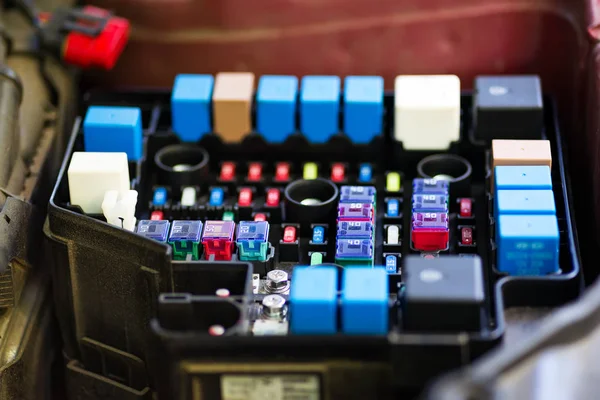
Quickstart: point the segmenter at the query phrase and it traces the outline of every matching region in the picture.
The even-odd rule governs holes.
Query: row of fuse
[[[235,222],[231,220],[213,221],[207,221],[203,224],[200,220],[176,220],[171,223],[167,220],[140,220],[136,232],[140,235],[164,243],[169,243],[173,250],[173,258],[177,260],[185,260],[189,258],[199,261],[201,252],[200,243],[204,249],[205,258],[210,259],[212,255],[216,261],[231,261],[234,245],[238,248],[238,259],[245,261],[266,261],[269,255],[269,244],[268,239],[270,226],[267,221],[240,221],[237,227],[237,233]]]
[[[291,165],[287,162],[279,162],[275,164],[275,169],[272,181],[285,183],[291,181]],[[235,162],[228,161],[222,163],[219,175],[219,181],[226,182],[235,182],[237,166]],[[252,162],[248,164],[246,182],[261,182],[264,177],[263,164],[259,162]],[[329,178],[335,183],[344,182],[347,178],[348,169],[346,163],[332,163]],[[358,166],[358,172],[357,181],[363,183],[371,183],[373,179],[373,170],[371,164],[363,163]],[[302,179],[315,179],[319,177],[319,166],[313,162],[306,162],[302,168]]]
[[[180,205],[186,207],[191,207],[197,204],[198,191],[197,187],[183,187],[180,201]],[[214,187],[209,190],[208,206],[219,207],[223,206],[225,199],[226,188],[218,187]],[[165,187],[158,187],[154,189],[152,201],[152,208],[161,208],[168,205],[168,189]],[[240,188],[237,197],[237,205],[240,207],[249,207],[253,204],[254,192],[252,188]],[[265,192],[265,207],[278,207],[280,203],[281,191],[277,188],[267,188]]]
[[[449,185],[447,181],[443,180],[425,179],[419,178],[413,180],[412,214],[411,223],[411,238],[413,249],[420,251],[440,251],[444,250],[448,247],[449,239]]]
[[[344,266],[356,265],[363,266],[372,266],[374,254],[374,235],[376,195],[376,189],[371,186],[342,186],[340,190],[340,198],[338,206],[336,249],[335,260],[337,264]]]

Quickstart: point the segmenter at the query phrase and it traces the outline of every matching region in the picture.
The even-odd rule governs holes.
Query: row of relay
[[[280,143],[299,130],[313,144],[325,143],[341,130],[355,144],[369,143],[373,138],[382,134],[384,114],[384,86],[382,76],[350,76],[345,78],[343,94],[341,88],[341,78],[334,76],[303,76],[298,94],[298,78],[291,76],[261,76],[254,96],[254,73],[220,73],[215,77],[208,75],[180,75],[176,77],[171,98],[172,129],[182,142],[197,142],[205,135],[215,131],[225,143],[237,143],[254,130],[251,110],[256,109],[256,131],[270,143]],[[411,76],[397,76],[395,81],[394,98],[393,138],[407,150],[445,151],[460,138],[461,99],[459,78],[453,75]],[[541,138],[543,130],[543,108],[540,82],[538,76],[504,76],[500,77],[478,77],[475,82],[474,107],[475,138],[488,141],[495,138]],[[84,147],[86,151],[101,152],[126,152],[129,161],[137,161],[142,157],[143,147],[142,114],[140,108],[115,106],[90,106],[87,111],[83,124]],[[297,114],[299,123],[296,127]]]

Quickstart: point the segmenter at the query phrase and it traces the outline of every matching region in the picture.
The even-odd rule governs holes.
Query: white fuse
[[[387,238],[386,243],[389,245],[398,245],[399,243],[399,227],[395,225],[393,225],[388,227],[387,232]]]
[[[191,206],[195,205],[196,201],[196,195],[197,197],[196,189],[193,187],[185,187],[182,192],[181,201],[181,205],[184,206]]]

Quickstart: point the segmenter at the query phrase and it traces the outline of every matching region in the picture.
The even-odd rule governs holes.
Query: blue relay
[[[554,215],[556,211],[554,198],[554,194],[552,190],[497,190],[495,198],[495,215],[518,214],[549,214]]]
[[[343,220],[338,222],[337,229],[337,237],[358,238],[366,238],[371,239],[373,234],[373,224],[369,221],[360,220],[354,221],[349,221]]]
[[[339,132],[339,118],[341,82],[339,77],[335,76],[306,76],[302,79],[300,97],[300,130],[310,143],[325,143],[334,135]]]
[[[379,76],[349,76],[345,78],[344,87],[344,131],[354,144],[367,144],[375,137],[381,134],[382,130],[384,109],[383,107],[384,87],[383,77]]]
[[[558,270],[559,242],[559,233],[556,215],[500,215],[498,219],[496,240],[498,245],[497,258],[497,270],[513,275],[544,275],[554,273]]]
[[[166,242],[170,224],[168,220],[140,220],[138,223],[136,233],[142,236],[161,242]]]
[[[268,240],[269,234],[269,223],[266,221],[239,221],[236,242],[240,260],[247,261],[267,261],[268,253],[269,244]]]
[[[172,124],[173,130],[183,142],[196,142],[206,134],[212,132],[211,113],[211,105],[214,82],[214,77],[210,75],[181,74],[176,77],[172,91],[171,104]]]
[[[90,106],[87,111],[83,124],[84,147],[86,152],[123,152],[127,154],[128,161],[138,161],[142,156],[143,138],[141,109],[137,107],[103,106]]]
[[[357,267],[344,270],[342,281],[341,308],[342,331],[347,334],[366,335],[385,335],[388,331],[388,318],[389,286],[387,272],[382,268],[367,268]]]
[[[340,190],[340,202],[349,203],[375,203],[375,199],[376,191],[375,187],[371,186],[342,186]]]
[[[494,172],[495,190],[548,190],[552,189],[552,182],[550,170],[549,166],[528,165],[523,166],[496,166]]]
[[[294,76],[282,76],[266,75],[261,77],[259,83],[256,95],[256,119],[257,131],[264,137],[267,142],[276,143],[283,143],[285,139],[296,131],[296,107],[298,88],[298,79]]]
[[[328,267],[322,266],[317,268],[303,267],[294,268],[291,281],[290,296],[290,326],[293,334],[335,334],[337,329],[338,283],[338,271],[336,267]]]

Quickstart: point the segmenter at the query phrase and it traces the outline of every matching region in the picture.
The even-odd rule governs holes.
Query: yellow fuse
[[[305,163],[303,169],[303,178],[306,180],[316,179],[318,176],[318,168],[316,164],[314,163]]]
[[[401,187],[400,174],[396,172],[389,172],[386,177],[386,191],[389,192],[399,192]]]

